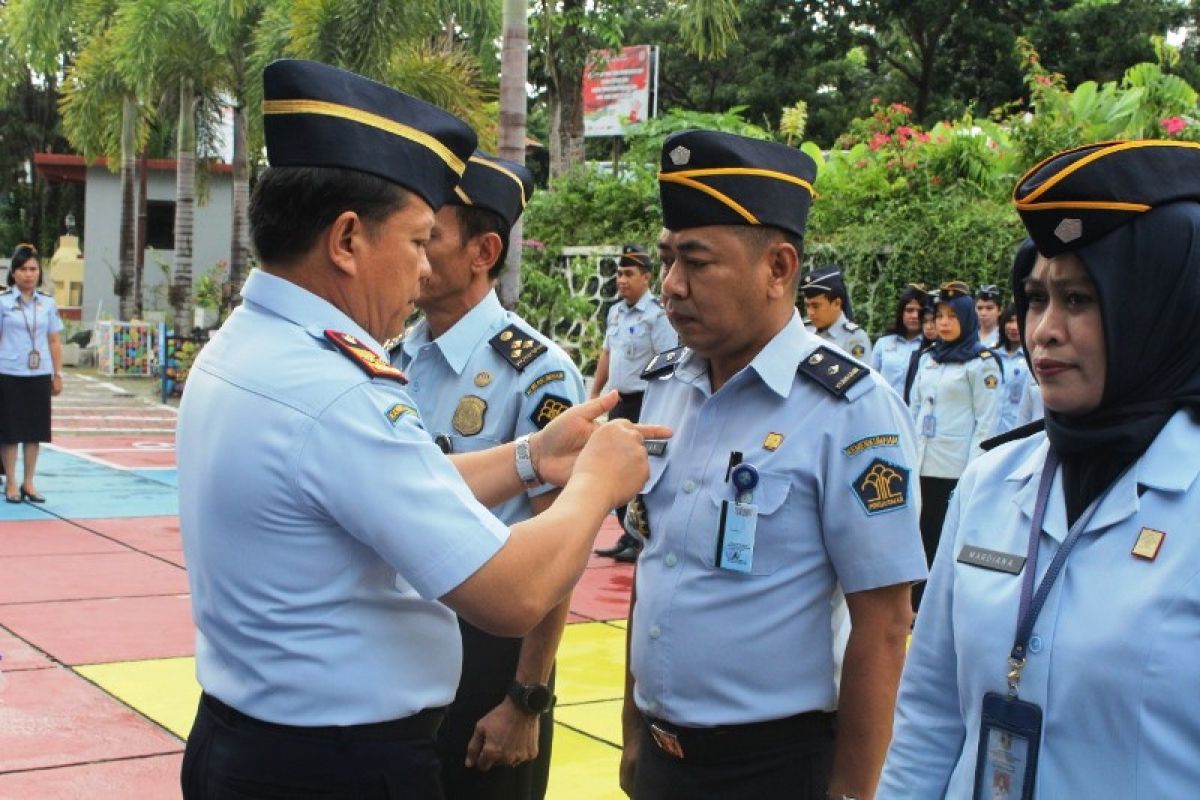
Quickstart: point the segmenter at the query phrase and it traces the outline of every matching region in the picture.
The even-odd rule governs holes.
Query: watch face
[[[549,709],[551,702],[552,696],[548,687],[544,685],[534,685],[528,687],[525,696],[525,704],[530,711],[537,713],[543,713]]]

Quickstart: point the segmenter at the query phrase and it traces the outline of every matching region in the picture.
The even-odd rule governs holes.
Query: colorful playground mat
[[[194,679],[194,635],[177,513],[173,409],[144,399],[124,386],[68,373],[65,393],[55,400],[54,444],[44,447],[38,467],[38,488],[47,498],[46,505],[0,505],[0,800],[76,800],[80,798],[178,798],[180,761],[200,690]],[[572,615],[559,652],[555,741],[548,797],[554,800],[596,800],[624,797],[617,787],[625,621],[632,568],[594,557],[572,599]],[[597,541],[611,544],[619,532],[611,517]]]

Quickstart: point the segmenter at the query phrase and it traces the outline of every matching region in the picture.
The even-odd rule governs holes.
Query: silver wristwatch
[[[531,434],[526,434],[515,439],[515,466],[518,476],[528,489],[537,488],[543,484],[537,473],[532,460],[530,442]]]

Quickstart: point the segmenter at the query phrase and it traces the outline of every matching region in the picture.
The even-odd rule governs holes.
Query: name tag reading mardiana
[[[1026,561],[1026,556],[1005,553],[971,545],[964,545],[960,551],[956,560],[961,563],[990,570],[1003,572],[1015,575],[1020,574]]]

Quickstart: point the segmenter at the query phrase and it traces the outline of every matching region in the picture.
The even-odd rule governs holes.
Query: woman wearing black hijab
[[[933,560],[950,496],[967,464],[982,452],[980,445],[993,429],[998,408],[999,392],[1002,376],[997,360],[979,338],[979,324],[974,302],[965,283],[953,282],[942,286],[936,305],[936,316],[939,338],[918,360],[909,403],[918,434],[918,464],[922,497],[921,528],[927,559]],[[914,609],[920,604],[923,587],[919,585],[914,589]]]
[[[1200,781],[1200,536],[1195,535],[1200,508],[1200,267],[1200,145],[1144,141],[1095,145],[1057,155],[1025,174],[1013,194],[1031,239],[1018,253],[1014,267],[1014,293],[1026,349],[1046,408],[1045,431],[1031,425],[970,465],[952,501],[900,686],[895,732],[877,798],[978,797],[1119,798],[1195,797]]]

